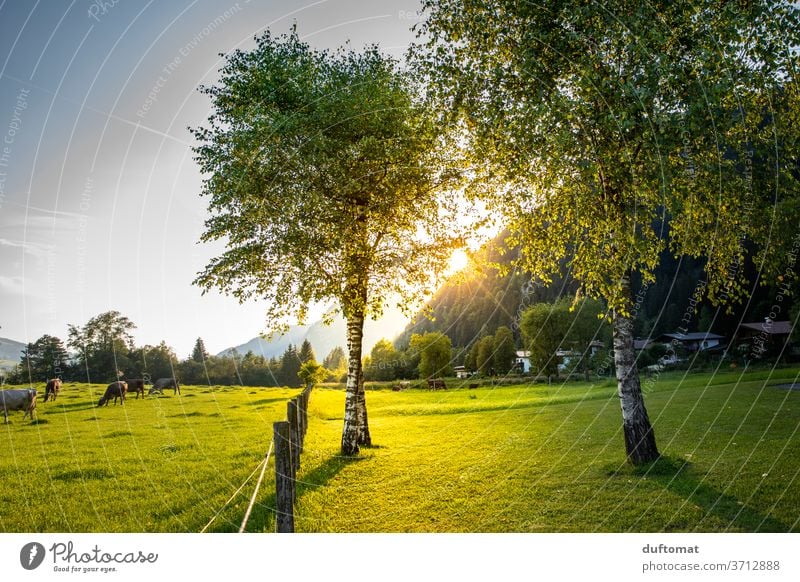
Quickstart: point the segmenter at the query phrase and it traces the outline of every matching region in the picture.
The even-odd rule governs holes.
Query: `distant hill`
[[[510,266],[518,255],[518,250],[509,248],[505,242],[508,235],[503,233],[485,244],[478,252],[479,262],[486,262],[488,266],[464,272],[453,277],[438,290],[427,304],[429,311],[428,316],[420,312],[406,328],[396,341],[397,346],[403,348],[408,344],[411,334],[439,331],[449,336],[454,346],[466,346],[486,334],[492,334],[500,325],[514,329],[513,323],[518,319],[521,307],[539,302],[552,302],[562,294],[575,292],[577,285],[570,279],[556,279],[550,286],[530,284],[530,276],[524,273],[510,271]]]
[[[20,352],[26,347],[26,343],[19,342],[6,338],[0,338],[0,368],[7,369],[11,369],[19,363],[20,359]]]
[[[508,272],[490,266],[463,273],[442,285],[427,304],[430,318],[419,312],[394,343],[401,349],[408,345],[411,334],[438,331],[449,336],[454,347],[464,347],[486,334],[493,334],[499,326],[509,326],[512,330],[522,311],[530,304],[543,302],[550,303],[562,296],[574,296],[578,285],[568,274],[565,260],[561,278],[555,277],[551,285],[531,284],[529,274],[511,272],[509,267],[517,256],[517,249],[509,248],[505,242],[508,235],[504,233],[485,244],[478,254],[483,261],[499,265]],[[662,333],[673,332],[686,323],[684,319],[689,302],[699,281],[704,280],[704,260],[685,257],[678,259],[665,251],[655,272],[657,282],[648,288],[635,324],[635,336],[640,337],[657,336]],[[748,305],[733,305],[731,313],[711,307],[707,300],[700,303],[688,326],[690,331],[713,331],[730,338],[741,321],[762,321],[773,305],[777,292],[774,285],[755,286]],[[639,292],[641,285],[639,277],[633,277],[633,295]],[[755,273],[748,260],[747,273],[751,280],[755,280]]]
[[[260,337],[254,338],[243,344],[222,351],[218,355],[223,356],[230,355],[233,350],[243,355],[250,351],[265,358],[280,357],[290,344],[298,346],[306,339],[311,343],[318,361],[322,360],[331,350],[338,346],[346,349],[346,324],[343,318],[337,317],[329,327],[320,320],[310,325],[290,327],[286,334],[276,337],[269,341]],[[400,333],[408,320],[397,311],[387,310],[386,314],[378,321],[368,320],[365,325],[364,340],[364,350],[365,354],[382,338],[392,340]]]

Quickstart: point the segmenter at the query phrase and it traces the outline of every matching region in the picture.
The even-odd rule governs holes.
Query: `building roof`
[[[751,331],[764,332],[773,335],[789,335],[792,330],[792,321],[763,321],[765,322],[744,323],[739,326],[739,330],[743,328]]]
[[[667,333],[663,334],[658,338],[668,338],[680,341],[697,341],[717,339],[724,339],[724,336],[709,332],[692,332],[687,334],[675,333]]]
[[[653,339],[647,338],[649,339],[634,339],[634,350],[640,350],[647,349],[648,346],[653,343]]]

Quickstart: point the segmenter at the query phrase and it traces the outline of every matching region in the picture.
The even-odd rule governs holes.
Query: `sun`
[[[469,258],[466,252],[461,249],[456,249],[450,257],[448,263],[448,274],[454,274],[465,269],[469,263]]]

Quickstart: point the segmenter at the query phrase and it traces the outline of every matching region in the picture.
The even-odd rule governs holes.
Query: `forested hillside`
[[[573,297],[578,288],[565,266],[563,273],[548,286],[532,280],[528,274],[513,271],[511,266],[518,251],[507,247],[505,232],[488,242],[478,253],[477,261],[481,266],[458,274],[442,286],[427,305],[428,311],[419,312],[394,343],[401,348],[406,347],[412,333],[440,331],[449,336],[454,346],[463,347],[503,325],[511,328],[519,342],[517,325],[521,312],[529,305],[542,302],[550,303],[563,296]],[[633,295],[642,297],[636,320],[636,337],[647,337],[675,331],[681,326],[693,295],[702,288],[704,261],[687,257],[677,259],[668,253],[663,253],[661,262],[656,271],[657,282],[642,291],[640,280],[634,280]],[[712,307],[707,301],[700,302],[688,325],[689,331],[713,331],[729,337],[734,333],[740,321],[763,321],[770,311],[771,299],[777,292],[776,286],[755,284],[750,302],[734,307],[730,314]],[[755,281],[755,269],[748,264],[750,281]],[[784,309],[786,319],[790,310]]]

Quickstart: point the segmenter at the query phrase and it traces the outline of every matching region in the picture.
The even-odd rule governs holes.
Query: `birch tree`
[[[797,222],[797,146],[796,79],[800,26],[796,4],[784,2],[723,3],[707,0],[597,2],[492,0],[424,0],[419,43],[412,53],[430,80],[430,91],[466,132],[482,182],[476,182],[475,193],[504,215],[522,251],[520,265],[547,281],[563,257],[570,257],[570,270],[587,295],[605,299],[611,311],[614,353],[627,456],[635,465],[651,461],[660,456],[634,364],[632,274],[639,273],[645,284],[652,282],[661,251],[706,259],[706,294],[715,303],[733,302],[748,295],[744,262],[755,248],[754,263],[765,274],[786,262],[786,235]]]
[[[206,127],[193,130],[199,144],[195,149],[196,159],[205,175],[203,194],[209,198],[209,213],[202,241],[224,240],[227,249],[207,265],[194,282],[205,289],[216,288],[243,301],[256,297],[268,300],[268,328],[293,317],[303,322],[311,304],[333,302],[328,318],[340,312],[347,321],[348,370],[341,453],[355,455],[361,445],[371,445],[363,385],[362,342],[365,317],[379,316],[388,302],[395,301],[402,307],[425,294],[459,242],[453,234],[452,206],[438,195],[458,175],[445,167],[438,126],[429,107],[417,99],[413,81],[375,47],[363,50],[317,51],[300,41],[295,30],[281,38],[266,34],[257,39],[256,49],[229,54],[215,86],[203,88],[214,104]]]

